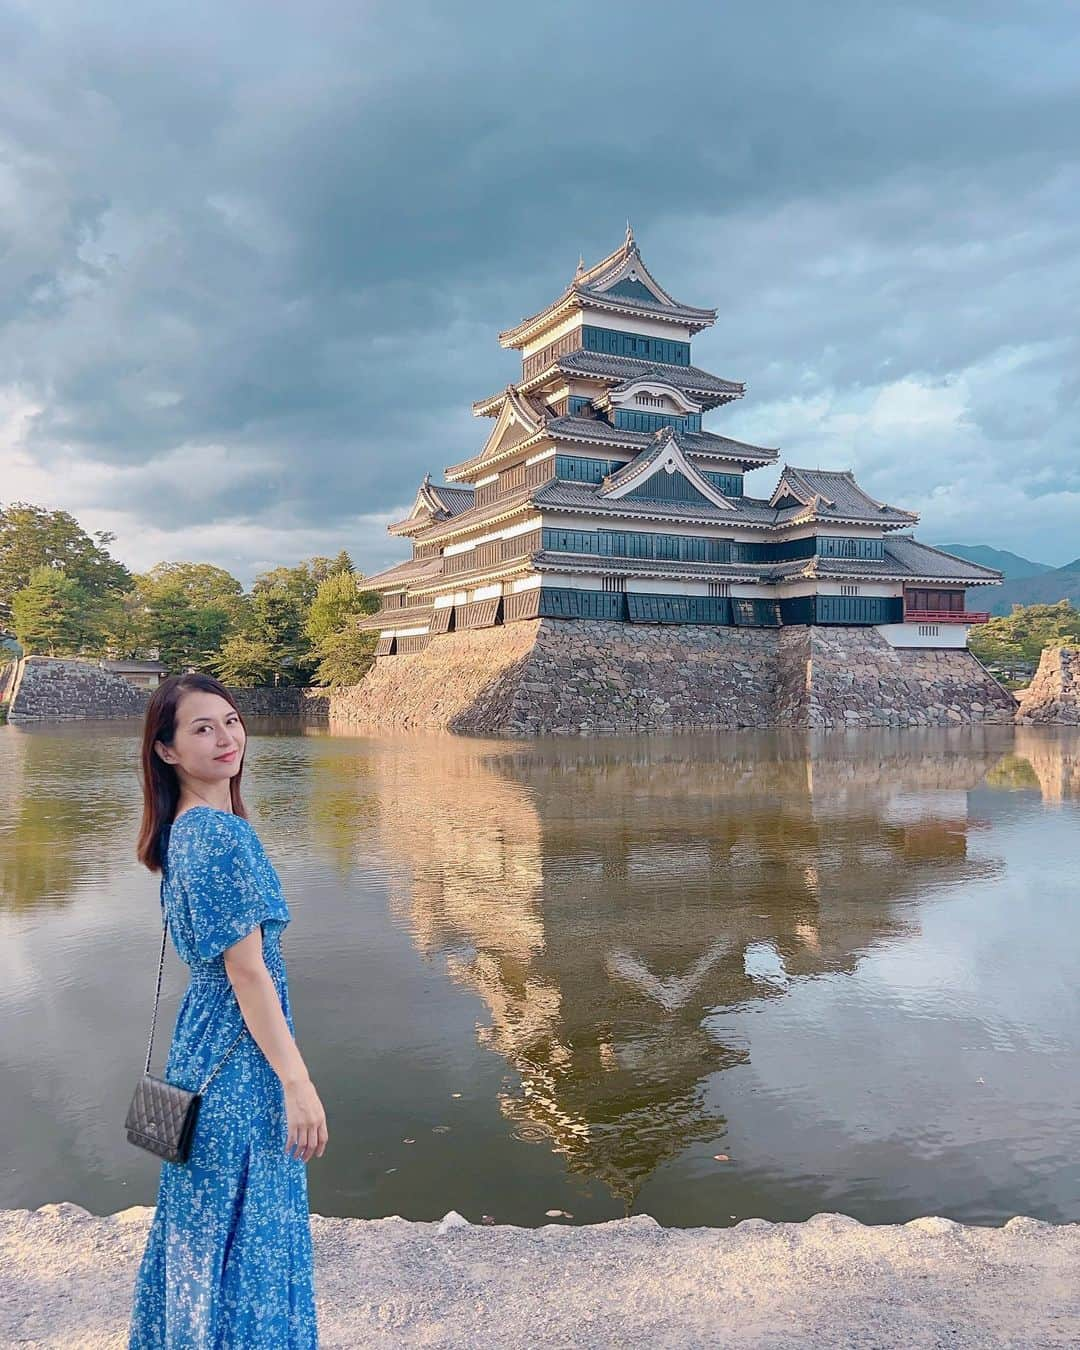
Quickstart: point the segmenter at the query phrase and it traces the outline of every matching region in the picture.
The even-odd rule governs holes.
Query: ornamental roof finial
[[[431,482],[431,477],[430,472],[426,472],[424,477],[422,486],[429,486]]]
[[[628,253],[636,247],[636,243],[633,232],[632,226],[628,217],[626,225],[626,230],[625,248]]]
[[[579,259],[575,275],[575,279],[584,275],[585,271],[585,267],[583,254],[579,254]]]

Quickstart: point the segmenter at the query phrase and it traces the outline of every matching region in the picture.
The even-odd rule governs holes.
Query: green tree
[[[307,683],[315,665],[304,632],[306,608],[295,592],[282,585],[256,591],[252,596],[252,623],[246,635],[267,644],[275,654],[277,672],[286,683]]]
[[[321,582],[309,610],[305,630],[311,645],[312,654],[317,660],[315,678],[320,684],[337,686],[357,683],[371,665],[377,634],[356,631],[356,617],[377,611],[381,602],[377,593],[361,590],[362,578],[351,570],[332,573]]]
[[[131,586],[131,575],[126,567],[111,557],[106,548],[116,539],[113,534],[103,530],[89,536],[71,515],[64,511],[50,511],[25,503],[14,503],[0,510],[0,621],[9,618],[13,595],[28,585],[32,571],[41,567],[61,568],[69,581],[83,588],[85,594],[101,596],[110,592],[122,592]]]
[[[150,640],[146,599],[137,586],[121,594],[110,594],[102,606],[101,615],[101,632],[105,654],[115,659],[135,659],[147,657],[154,646]]]
[[[374,632],[361,632],[352,627],[328,633],[319,643],[317,650],[319,661],[314,673],[318,684],[335,687],[357,684],[368,671],[374,659],[374,649],[379,635]]]
[[[1080,642],[1080,613],[1066,599],[1054,604],[1042,604],[1027,606],[1014,605],[1010,615],[993,619],[971,631],[969,638],[969,648],[983,663],[1002,664],[1013,662],[1038,663],[1044,648],[1049,646],[1070,645]]]
[[[201,614],[179,586],[142,585],[144,578],[139,578],[139,588],[143,593],[145,608],[145,638],[149,647],[157,653],[157,658],[174,674],[202,665],[207,655],[206,634]]]
[[[16,637],[26,654],[63,655],[77,654],[81,649],[86,635],[87,601],[85,591],[59,567],[39,566],[31,571],[27,584],[15,592],[11,599],[11,613]]]
[[[244,687],[250,687],[271,684],[278,670],[278,655],[268,642],[237,634],[226,640],[218,656],[209,663],[218,678],[225,684]]]
[[[361,589],[362,578],[350,570],[330,574],[320,584],[308,612],[305,631],[312,644],[316,645],[329,634],[344,629],[352,617],[376,612],[381,604],[378,594]]]
[[[250,618],[250,607],[241,582],[225,569],[208,563],[176,562],[159,562],[144,575],[148,587],[180,588],[194,607],[203,610],[224,611],[230,631],[239,630]]]

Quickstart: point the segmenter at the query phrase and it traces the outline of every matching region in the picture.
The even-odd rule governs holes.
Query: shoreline
[[[549,1224],[537,1229],[473,1225],[452,1212],[439,1222],[312,1217],[322,1350],[338,1347],[463,1347],[507,1350],[544,1345],[602,1348],[639,1342],[650,1347],[722,1346],[727,1350],[786,1350],[797,1347],[1062,1347],[1080,1344],[1080,1224],[1057,1225],[1017,1216],[999,1228],[981,1228],[930,1216],[899,1225],[866,1226],[847,1216],[821,1213],[799,1224],[747,1219],[732,1228],[665,1229],[646,1215],[592,1225]],[[141,1206],[100,1217],[63,1202],[29,1210],[0,1211],[0,1346],[124,1347],[133,1282],[153,1209]]]

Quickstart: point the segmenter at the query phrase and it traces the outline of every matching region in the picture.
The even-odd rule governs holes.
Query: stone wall
[[[0,667],[0,703],[8,701],[11,695],[11,691],[18,668],[20,662],[12,660]]]
[[[231,690],[245,717],[291,717],[380,730],[441,729],[459,733],[519,736],[657,732],[755,727],[923,726],[1012,720],[1016,703],[965,650],[891,648],[874,629],[799,627],[776,629],[644,625],[543,619],[437,636],[422,653],[380,659],[360,685],[334,692],[286,687]],[[20,665],[9,715],[11,722],[142,716],[148,693],[88,662],[29,656]],[[1047,697],[1047,708],[1059,710],[1063,699]],[[1074,659],[1068,677],[1075,691],[1077,665]],[[1054,710],[1044,720],[1065,720]]]
[[[770,726],[775,703],[777,632],[759,629],[635,625],[611,621],[592,623],[545,619],[536,622],[536,639],[506,714],[498,729],[512,735],[642,732]]]
[[[808,670],[804,725],[811,727],[858,726],[928,726],[983,722],[1012,722],[1016,701],[966,649],[891,647],[874,628],[843,628],[815,627],[808,630]]]
[[[119,718],[142,715],[148,694],[120,677],[103,670],[96,663],[40,656],[27,656],[19,662],[20,669],[15,678],[8,718],[13,723]]]
[[[1017,721],[1024,723],[1053,723],[1080,724],[1080,646],[1044,648],[1039,666],[1029,686],[1019,694]]]
[[[327,691],[301,688],[297,686],[259,687],[230,687],[229,690],[244,717],[296,717],[320,719],[327,716],[329,701]]]
[[[329,722],[391,730],[434,728],[461,731],[504,725],[526,661],[534,645],[537,623],[523,622],[437,637],[421,653],[378,659],[360,684],[330,694]]]
[[[70,720],[107,719],[142,716],[151,692],[104,670],[94,662],[31,655],[18,663],[9,692],[1,697],[11,697],[8,719],[13,723],[52,722]],[[293,717],[322,720],[328,716],[330,700],[327,691],[285,686],[229,689],[244,717]]]
[[[439,728],[457,732],[519,736],[638,732],[747,727],[922,726],[1011,721],[1016,703],[966,650],[892,649],[874,629],[795,627],[777,630],[645,625],[544,619],[438,636],[419,654],[381,658],[361,684],[331,696],[329,721],[380,729]]]

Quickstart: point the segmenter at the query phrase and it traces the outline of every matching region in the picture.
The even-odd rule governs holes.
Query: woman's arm
[[[323,1156],[328,1138],[325,1112],[284,1015],[276,988],[263,960],[261,927],[256,927],[250,934],[224,951],[225,968],[247,1027],[284,1087],[288,1132],[285,1152],[295,1151],[295,1156],[306,1162],[313,1156]]]

